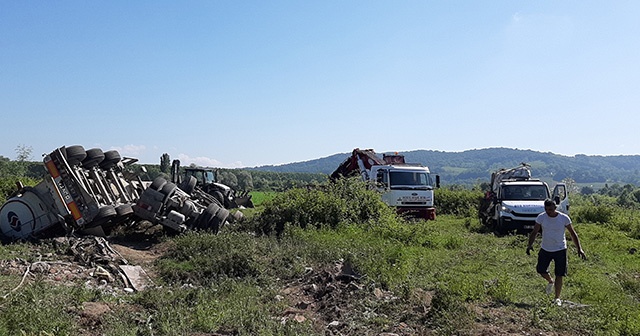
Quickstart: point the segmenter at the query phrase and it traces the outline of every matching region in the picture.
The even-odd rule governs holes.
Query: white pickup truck
[[[479,210],[479,216],[483,224],[501,233],[506,233],[513,230],[521,232],[530,231],[534,226],[536,217],[544,211],[544,201],[549,198],[556,203],[558,211],[569,214],[569,200],[566,184],[557,182],[551,193],[547,183],[538,179],[531,178],[530,166],[524,163],[520,166],[509,169],[501,169],[491,174],[491,190],[487,192]]]

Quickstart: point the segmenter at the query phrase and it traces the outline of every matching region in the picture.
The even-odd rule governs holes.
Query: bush
[[[223,278],[237,278],[254,277],[262,273],[262,269],[257,259],[262,254],[258,249],[257,242],[247,234],[233,233],[216,236],[208,233],[191,232],[175,239],[175,249],[163,257],[158,263],[161,275],[169,282],[178,281],[202,285]]]
[[[640,238],[640,211],[635,207],[627,207],[619,205],[619,201],[615,198],[610,196],[596,195],[582,196],[576,195],[572,200],[572,209],[571,216],[574,223],[591,223],[610,226],[626,233],[631,237],[636,239]]]
[[[435,191],[435,203],[439,214],[449,214],[461,217],[471,217],[476,216],[480,202],[483,196],[481,191],[474,190],[442,188]]]
[[[596,223],[601,224],[608,223],[612,221],[614,217],[614,207],[607,205],[590,205],[578,207],[571,215],[574,222],[585,223]]]
[[[13,193],[17,191],[17,183],[20,182],[26,186],[34,186],[40,182],[40,180],[35,178],[27,177],[4,177],[0,179],[0,205],[4,203],[9,198],[10,198]]]
[[[297,188],[278,194],[272,199],[264,203],[264,209],[252,218],[252,222],[259,232],[266,234],[274,233],[281,235],[289,225],[305,228],[311,227],[316,228],[326,228],[337,229],[341,224],[352,223],[374,224],[391,219],[395,219],[395,211],[381,201],[380,194],[375,191],[367,189],[365,183],[357,179],[343,179],[320,188],[307,189]]]

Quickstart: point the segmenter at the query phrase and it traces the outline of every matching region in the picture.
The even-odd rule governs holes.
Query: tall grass
[[[572,246],[569,251],[569,275],[565,280],[563,299],[583,305],[556,307],[544,292],[544,281],[535,271],[536,257],[524,254],[528,237],[521,235],[496,236],[482,231],[476,218],[459,213],[439,216],[435,221],[404,221],[365,189],[357,185],[345,184],[326,190],[294,190],[279,194],[259,207],[246,222],[220,234],[190,233],[173,238],[172,248],[157,263],[153,271],[158,287],[139,293],[111,297],[82,287],[48,287],[41,283],[29,283],[0,303],[0,334],[75,334],[82,330],[76,307],[87,301],[103,302],[112,309],[101,318],[104,322],[93,330],[94,334],[125,335],[188,335],[211,334],[256,335],[331,335],[328,324],[334,320],[339,322],[345,335],[375,335],[385,332],[412,334],[465,335],[477,333],[480,327],[486,333],[498,331],[517,333],[570,335],[640,335],[640,254],[633,252],[640,244],[620,227],[616,212],[604,222],[592,221],[589,200],[577,199],[573,206],[575,226],[589,259],[585,261],[578,259]],[[302,285],[319,285],[318,279],[305,278],[309,272],[334,272],[338,261],[349,263],[362,278],[329,301],[316,301],[317,305],[336,306],[300,312],[308,318],[299,322],[283,318],[300,299],[289,301],[282,289],[303,279],[311,281]],[[19,279],[15,276],[0,276],[0,291],[7,293]],[[11,258],[9,251],[0,249],[0,257]],[[35,305],[39,318],[27,313]],[[475,209],[469,204],[468,214],[475,214]],[[460,199],[474,199],[463,195]]]

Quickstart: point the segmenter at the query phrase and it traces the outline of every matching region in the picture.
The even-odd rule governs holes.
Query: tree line
[[[327,175],[319,173],[288,173],[253,171],[242,169],[229,169],[217,168],[216,173],[216,181],[227,185],[237,191],[282,191],[305,186],[323,183],[327,181]],[[28,156],[20,156],[15,161],[0,155],[0,203],[4,203],[9,196],[17,190],[16,186],[19,181],[24,185],[33,186],[40,182],[46,174],[46,170],[42,161],[28,161]],[[170,180],[170,165],[162,164],[134,164],[127,168],[140,175],[142,179],[150,181],[160,176]],[[146,171],[142,169],[143,165]]]

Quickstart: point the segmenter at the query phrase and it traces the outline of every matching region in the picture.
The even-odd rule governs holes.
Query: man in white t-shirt
[[[552,290],[555,289],[555,304],[561,305],[560,294],[561,294],[563,277],[567,275],[567,244],[565,234],[565,229],[568,230],[581,258],[586,259],[586,255],[582,249],[579,239],[572,225],[570,217],[565,214],[556,211],[556,204],[551,200],[548,199],[544,201],[545,212],[537,216],[534,228],[530,235],[526,252],[529,255],[538,232],[542,229],[542,237],[541,248],[538,254],[538,258],[536,269],[541,276],[548,281],[546,288],[547,294],[551,294]],[[548,269],[551,261],[554,261],[554,266],[555,282],[549,273]]]

